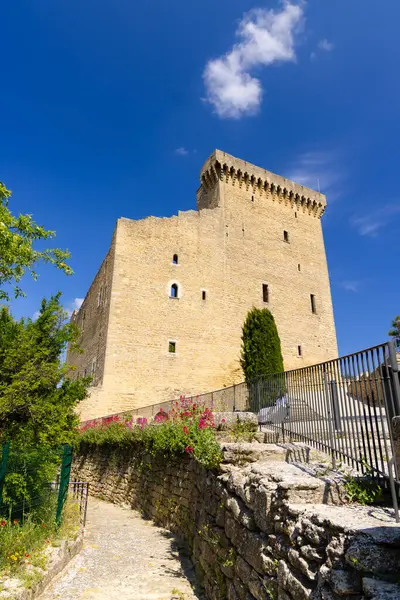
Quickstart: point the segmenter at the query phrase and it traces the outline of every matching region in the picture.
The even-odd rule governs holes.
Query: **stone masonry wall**
[[[132,451],[108,448],[84,449],[74,462],[74,477],[90,482],[91,494],[118,504],[129,505],[177,534],[187,545],[196,569],[198,579],[210,600],[365,600],[395,600],[400,598],[399,576],[400,554],[400,528],[370,517],[370,508],[328,505],[322,502],[338,502],[338,494],[324,483],[285,463],[264,462],[270,451],[266,444],[261,461],[245,465],[224,464],[221,473],[207,471],[187,456],[173,461],[150,457],[140,462]],[[225,453],[225,462],[235,455],[229,449]]]

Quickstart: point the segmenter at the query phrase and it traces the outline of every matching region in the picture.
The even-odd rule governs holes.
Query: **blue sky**
[[[49,268],[42,268],[40,282],[25,281],[28,298],[14,303],[14,314],[32,316],[42,297],[61,289],[66,307],[83,297],[108,247],[116,219],[121,216],[137,219],[148,215],[167,216],[194,207],[200,166],[215,147],[315,188],[319,179],[321,190],[327,194],[328,208],[323,220],[340,354],[348,353],[385,340],[390,321],[400,310],[399,252],[400,204],[398,185],[400,122],[400,46],[398,42],[399,0],[310,0],[306,2],[216,0],[147,0],[143,2],[100,0],[18,0],[2,5],[0,117],[1,121],[0,178],[14,191],[11,206],[14,212],[31,212],[39,223],[57,231],[57,246],[70,248],[75,276],[68,278]]]

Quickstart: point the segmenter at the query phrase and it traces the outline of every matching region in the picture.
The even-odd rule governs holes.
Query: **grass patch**
[[[30,587],[40,579],[41,573],[46,567],[48,553],[47,547],[60,545],[62,539],[76,539],[80,529],[80,519],[79,506],[72,500],[68,499],[64,507],[62,524],[58,527],[55,521],[55,515],[56,497],[52,497],[46,506],[38,508],[29,515],[25,516],[23,520],[0,518],[0,577],[15,577],[21,579],[26,587]]]

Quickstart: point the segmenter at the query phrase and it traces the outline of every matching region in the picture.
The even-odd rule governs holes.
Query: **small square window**
[[[267,284],[263,284],[262,287],[263,302],[268,303],[269,301],[269,288]]]
[[[302,265],[298,264],[298,271],[301,271],[301,266]]]
[[[301,357],[302,357],[302,349],[301,345],[298,345],[298,356]]]
[[[169,353],[176,353],[176,342],[169,341],[168,349]]]
[[[202,290],[202,299],[203,301],[206,300],[206,291],[204,290]]]
[[[283,234],[283,238],[285,242],[289,243],[289,235],[288,231],[284,230]]]

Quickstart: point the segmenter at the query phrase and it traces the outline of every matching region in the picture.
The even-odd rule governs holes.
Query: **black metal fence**
[[[339,461],[346,463],[362,474],[368,473],[383,485],[391,488],[394,495],[394,489],[400,487],[400,477],[394,456],[392,417],[400,414],[399,366],[396,357],[396,346],[392,341],[350,355],[315,365],[273,375],[261,376],[251,383],[243,383],[190,398],[192,401],[201,403],[215,411],[250,411],[256,413],[262,430],[273,432],[276,438],[285,441],[302,441],[330,455],[334,466]],[[162,410],[168,413],[174,400],[135,409],[121,414],[151,418]]]
[[[86,524],[87,515],[87,511],[89,494],[89,483],[75,480],[69,482],[69,496],[73,498],[78,505],[80,514],[80,521],[84,528]]]

